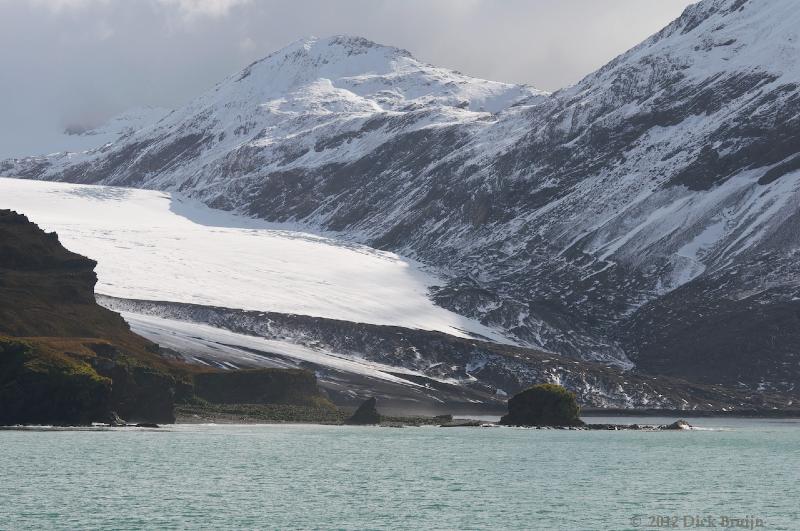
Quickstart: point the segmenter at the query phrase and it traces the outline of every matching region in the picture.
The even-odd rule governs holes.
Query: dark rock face
[[[346,424],[357,425],[372,425],[380,423],[381,419],[376,407],[377,402],[375,398],[371,397],[364,402],[362,404],[349,419],[346,420]]]
[[[198,373],[194,377],[194,392],[196,396],[213,403],[232,404],[280,404],[313,405],[323,400],[318,388],[316,377],[312,372],[304,370],[269,369]]]
[[[55,424],[84,425],[96,421],[101,422],[106,419],[111,395],[111,381],[66,359],[42,360],[31,343],[0,337],[0,425],[29,424]]]
[[[691,374],[693,381],[705,383],[722,382],[731,386],[744,384],[748,388],[771,392],[791,392],[800,380],[800,301],[793,292],[786,293],[782,289],[770,288],[732,298],[721,296],[725,286],[745,280],[741,274],[698,279],[643,307],[620,330],[620,340],[632,354],[632,359],[641,370],[649,373],[676,376]],[[762,271],[765,263],[752,265],[752,271]],[[771,265],[776,269],[783,266],[777,261]]]
[[[182,392],[186,392],[187,384],[175,376],[147,367],[117,365],[114,369],[106,373],[113,381],[111,402],[122,417],[131,422],[160,423],[175,423],[174,406],[176,399]]]
[[[157,356],[157,346],[132,333],[119,315],[99,306],[94,300],[95,262],[63,249],[55,234],[46,234],[23,216],[10,211],[0,211],[0,424],[83,424],[112,420],[111,411],[125,419],[159,422],[174,422],[173,401],[180,382]]]
[[[559,385],[551,384],[539,384],[516,395],[508,401],[508,414],[501,418],[500,424],[523,426],[582,426],[583,422],[579,418],[579,407],[575,399],[575,395]]]

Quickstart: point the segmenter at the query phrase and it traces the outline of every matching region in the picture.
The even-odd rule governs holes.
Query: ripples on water
[[[481,428],[408,428],[402,429],[289,425],[257,426],[178,426],[161,430],[61,431],[2,431],[0,439],[0,529],[60,528],[131,529],[310,529],[646,529],[647,516],[714,515],[755,516],[766,521],[766,529],[800,529],[797,493],[800,482],[800,422],[781,420],[702,419],[691,422],[713,429],[688,432],[599,432]],[[618,422],[654,423],[654,419],[611,419]]]

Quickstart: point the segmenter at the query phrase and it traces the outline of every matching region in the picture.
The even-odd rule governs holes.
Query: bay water
[[[395,428],[295,425],[178,425],[155,429],[49,429],[0,431],[0,529],[558,529],[581,530],[735,528],[800,530],[800,420],[693,419],[699,430],[673,432],[539,430],[511,428]],[[589,422],[666,423],[675,419],[593,419]]]

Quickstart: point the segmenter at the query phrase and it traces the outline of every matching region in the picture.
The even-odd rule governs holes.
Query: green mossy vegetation
[[[103,419],[111,393],[111,380],[100,375],[88,364],[31,342],[4,337],[0,337],[0,424],[13,424],[22,421],[31,424],[84,424]]]
[[[269,404],[216,404],[196,399],[186,403],[176,405],[176,416],[178,422],[189,423],[207,422],[224,423],[292,423],[343,424],[349,413],[342,411],[328,402],[317,405]]]
[[[579,419],[580,409],[574,394],[562,386],[554,384],[547,383],[536,385],[513,396],[508,403],[509,413],[500,419],[502,424],[528,426],[580,426],[584,423]]]

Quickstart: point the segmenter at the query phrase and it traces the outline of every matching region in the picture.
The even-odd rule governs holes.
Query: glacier
[[[19,210],[45,230],[57,232],[62,243],[71,250],[97,259],[98,294],[122,298],[180,302],[323,317],[348,321],[441,331],[458,337],[482,337],[508,343],[501,333],[435,305],[428,296],[429,288],[443,281],[413,262],[398,255],[318,234],[310,234],[290,225],[263,222],[212,209],[179,194],[101,186],[41,182],[0,178],[0,208]]]

